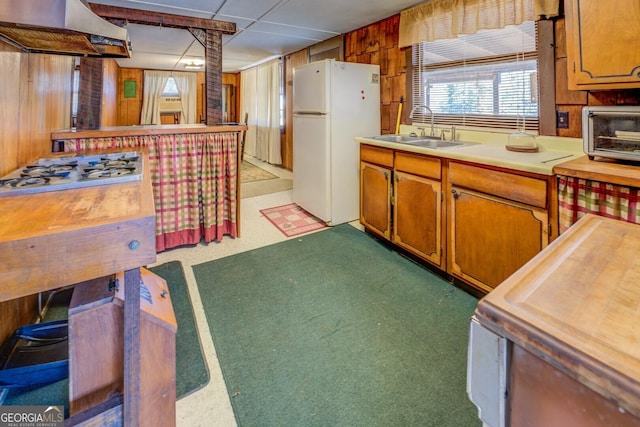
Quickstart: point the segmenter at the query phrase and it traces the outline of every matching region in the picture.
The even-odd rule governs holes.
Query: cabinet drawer
[[[393,167],[393,150],[389,149],[383,148],[367,145],[360,145],[360,160],[365,161],[371,163],[389,167],[389,168]]]
[[[451,184],[460,186],[507,199],[542,208],[547,208],[547,181],[543,179],[538,179],[519,175],[512,173],[491,170],[479,167],[452,162],[449,165],[448,177]]]
[[[395,169],[432,179],[441,180],[441,163],[440,159],[426,156],[400,152],[397,152],[395,159]]]

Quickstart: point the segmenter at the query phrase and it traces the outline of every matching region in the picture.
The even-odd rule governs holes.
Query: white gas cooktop
[[[97,155],[43,158],[0,178],[0,197],[45,192],[139,180],[142,176],[142,157],[136,152],[126,152]]]

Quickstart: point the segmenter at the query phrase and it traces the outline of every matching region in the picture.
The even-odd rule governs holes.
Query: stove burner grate
[[[18,188],[27,187],[31,187],[48,184],[50,179],[46,177],[21,177],[17,178],[3,180],[0,180],[0,186],[3,187]]]
[[[61,190],[137,180],[142,177],[142,168],[141,157],[133,153],[115,153],[111,155],[78,156],[73,158],[41,159],[34,163],[23,167],[6,176],[0,178],[0,197],[22,194],[32,194],[56,190]]]
[[[82,177],[88,179],[94,179],[110,177],[116,177],[125,175],[129,175],[133,173],[136,167],[120,168],[115,167],[111,168],[112,167],[104,169],[99,168],[95,169],[85,169],[85,173],[82,174]]]

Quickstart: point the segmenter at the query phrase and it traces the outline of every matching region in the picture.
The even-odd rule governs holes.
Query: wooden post
[[[140,288],[141,274],[139,268],[124,271],[125,300],[124,303],[124,340],[123,344],[124,358],[123,371],[124,369],[124,401],[123,426],[139,426],[143,425],[140,416],[140,374],[141,370],[140,349]]]
[[[78,110],[76,127],[80,130],[92,130],[101,128],[102,104],[103,78],[103,62],[102,58],[97,58],[83,57],[80,61],[80,76],[78,98]]]
[[[208,30],[206,32],[205,59],[205,78],[206,100],[206,124],[210,126],[222,122],[222,33],[218,31]]]

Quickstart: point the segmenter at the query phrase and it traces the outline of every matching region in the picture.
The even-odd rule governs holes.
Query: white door
[[[326,222],[331,221],[330,190],[330,153],[329,134],[331,115],[312,115],[294,114],[293,121],[293,201],[310,213]]]

